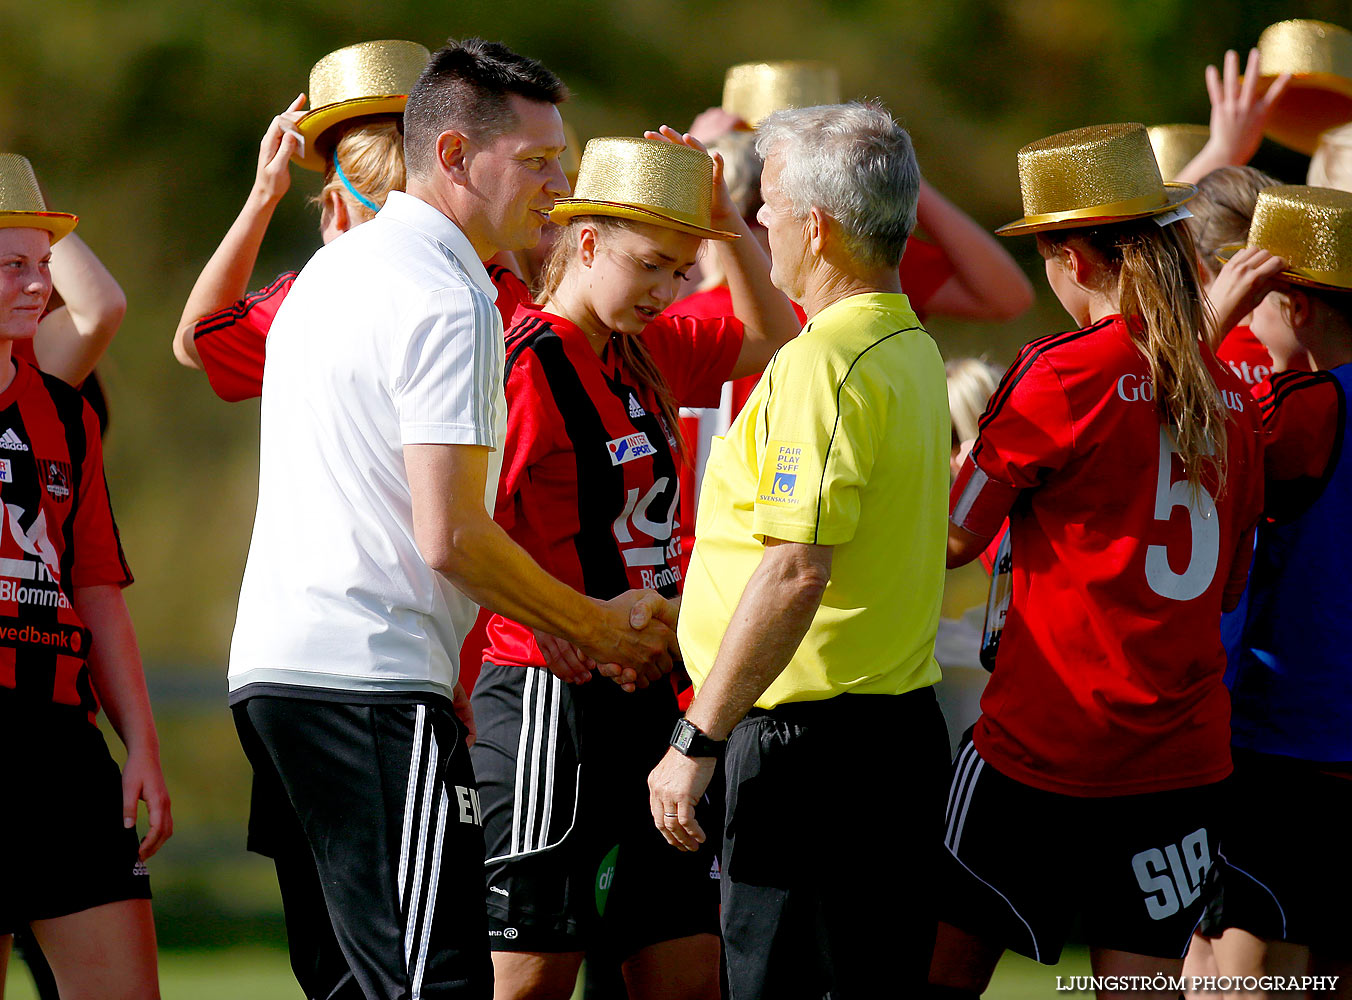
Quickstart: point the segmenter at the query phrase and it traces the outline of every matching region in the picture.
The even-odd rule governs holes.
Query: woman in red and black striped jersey
[[[1001,381],[979,425],[979,435],[953,489],[948,562],[954,567],[977,557],[1007,516],[1013,555],[1013,591],[995,669],[982,699],[982,714],[958,754],[949,799],[940,928],[931,975],[933,997],[970,1000],[984,989],[1004,948],[1049,964],[1057,961],[1071,916],[1079,912],[1097,975],[1179,974],[1191,932],[1200,918],[1218,838],[1218,785],[1231,771],[1225,665],[1218,620],[1241,596],[1263,496],[1258,416],[1241,383],[1207,350],[1195,250],[1181,206],[1196,188],[1162,183],[1143,125],[1111,125],[1074,130],[1030,144],[1018,156],[1026,217],[999,232],[1037,234],[1051,290],[1081,328],[1030,342]]]
[[[79,392],[14,355],[14,345],[34,337],[51,292],[51,244],[74,228],[75,217],[15,202],[15,186],[0,182],[0,541],[0,759],[7,761],[9,811],[0,827],[0,856],[11,860],[0,899],[0,935],[29,926],[52,966],[63,997],[145,997],[157,993],[155,943],[145,862],[172,832],[172,821],[139,653],[121,591],[131,580],[111,512],[103,471],[98,420]],[[95,723],[100,703],[127,750],[127,763],[120,774]],[[140,800],[148,803],[149,831],[139,843],[134,826]]]
[[[770,283],[768,260],[740,217],[721,179],[721,166],[695,141],[666,128],[643,139],[595,139],[585,150],[575,197],[558,202],[553,218],[565,226],[546,270],[543,306],[520,309],[507,340],[508,429],[495,517],[544,568],[589,595],[612,597],[632,589],[652,589],[675,604],[681,590],[677,407],[717,400],[724,380],[761,370],[776,348],[799,330],[790,304]],[[706,857],[671,851],[651,826],[645,776],[662,755],[679,714],[674,689],[665,677],[648,685],[625,674],[608,680],[577,656],[517,623],[495,616],[473,700],[479,734],[473,753],[488,849],[487,895],[498,997],[568,997],[587,951],[621,961],[631,997],[716,997],[718,993],[717,886]],[[737,316],[706,320],[662,315],[708,237],[727,271]]]
[[[304,93],[271,122],[262,140],[254,184],[243,209],[195,283],[174,336],[173,350],[181,365],[204,371],[215,393],[229,402],[260,396],[268,331],[298,272],[287,270],[261,289],[245,293],[272,215],[290,186],[290,162],[325,172],[325,184],[314,200],[321,208],[320,235],[325,244],[375,216],[391,192],[405,189],[402,118],[406,95],[388,96],[391,77],[411,87],[429,58],[426,48],[413,42],[381,41],[350,46],[325,56],[310,72],[312,109],[306,113]],[[489,273],[499,293],[497,303],[506,327],[518,305],[531,301],[529,292],[521,278],[501,265],[489,265]]]

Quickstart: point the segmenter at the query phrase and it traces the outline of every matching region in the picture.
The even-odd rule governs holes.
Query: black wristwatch
[[[682,717],[677,723],[670,740],[669,745],[685,756],[695,758],[711,757],[721,760],[726,746],[726,740],[712,740],[697,727]]]

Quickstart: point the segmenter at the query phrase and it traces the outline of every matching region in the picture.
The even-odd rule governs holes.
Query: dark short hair
[[[509,100],[512,95],[543,103],[558,104],[567,99],[568,91],[560,79],[540,62],[516,53],[501,43],[472,38],[458,41],[453,39],[432,55],[431,60],[412,89],[404,112],[405,158],[409,173],[424,173],[430,168],[437,137],[447,130],[456,129],[477,140],[487,140],[510,131],[517,122]]]

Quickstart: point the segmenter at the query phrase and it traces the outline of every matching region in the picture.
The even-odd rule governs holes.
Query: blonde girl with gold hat
[[[0,496],[9,529],[0,534],[0,757],[4,760],[15,820],[0,830],[0,855],[23,862],[10,865],[0,897],[0,935],[29,927],[52,967],[62,998],[141,998],[157,996],[156,950],[146,863],[172,832],[172,817],[159,759],[158,742],[132,625],[121,592],[131,581],[107,498],[97,417],[75,388],[31,365],[14,348],[35,338],[52,291],[52,246],[75,228],[76,216],[47,210],[28,161],[16,155],[0,156],[0,449]],[[127,749],[126,763],[119,773],[96,723],[100,706]],[[135,830],[139,801],[147,802],[149,826],[144,839]]]
[[[173,340],[174,355],[184,366],[205,371],[214,391],[229,402],[260,395],[267,331],[298,272],[286,271],[261,289],[245,293],[273,212],[290,186],[290,164],[324,173],[324,185],[313,201],[320,207],[320,235],[325,244],[375,216],[391,191],[402,191],[405,185],[402,116],[408,93],[431,57],[426,47],[412,41],[391,40],[360,43],[327,54],[310,72],[310,111],[303,93],[272,121],[261,142],[254,185],[241,212],[193,286]],[[516,305],[531,298],[523,282],[505,268],[493,268],[492,276],[499,289],[498,306],[508,324]]]
[[[594,138],[584,152],[575,197],[558,201],[552,216],[563,228],[547,265],[541,306],[522,309],[507,336],[508,427],[495,518],[543,567],[592,597],[648,588],[677,605],[681,588],[678,471],[685,453],[677,422],[678,405],[716,400],[726,379],[762,369],[774,351],[799,330],[790,304],[770,283],[768,259],[733,205],[716,160],[697,141],[665,128],[644,138]],[[486,895],[498,997],[570,997],[583,956],[598,945],[621,962],[630,997],[718,997],[717,891],[708,856],[673,852],[651,826],[645,776],[662,754],[680,711],[668,677],[639,677],[597,665],[519,624],[497,615],[489,624],[484,666],[472,694],[479,734],[472,750],[488,852]],[[708,239],[729,276],[737,316],[704,321],[663,316]]]
[[[956,757],[945,829],[939,931],[930,977],[932,997],[974,998],[984,990],[1003,950],[1011,948],[1048,965],[1057,962],[1070,921],[1078,913],[1097,975],[1176,975],[1201,912],[1218,841],[1219,783],[1230,773],[1229,710],[1219,618],[1242,594],[1262,498],[1262,466],[1256,409],[1244,388],[1204,346],[1205,316],[1191,232],[1179,223],[1194,187],[1163,183],[1143,125],[1093,126],[1049,137],[1019,151],[1025,217],[998,232],[1036,234],[1050,286],[1077,328],[1028,343],[1001,380],[952,492],[948,563],[955,567],[976,557],[1008,516],[1013,558],[1013,595],[981,716]]]

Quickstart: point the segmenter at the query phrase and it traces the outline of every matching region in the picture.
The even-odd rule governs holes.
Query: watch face
[[[676,731],[673,737],[672,744],[680,752],[684,753],[688,751],[693,740],[694,732],[694,727],[683,720],[678,726]]]

